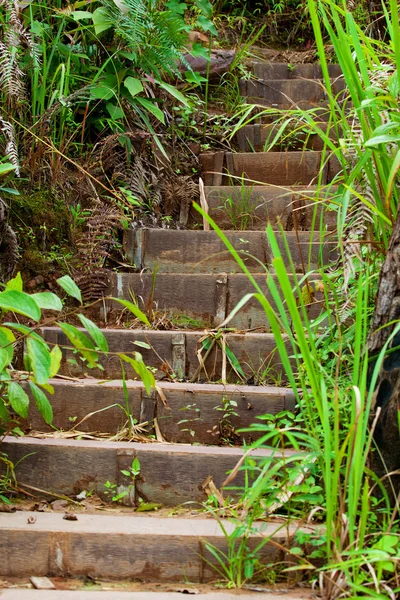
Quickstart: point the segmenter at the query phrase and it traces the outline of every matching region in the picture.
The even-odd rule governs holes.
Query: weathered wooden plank
[[[278,80],[299,79],[320,79],[322,76],[322,71],[319,63],[309,63],[295,64],[272,62],[254,60],[250,64],[253,74],[260,79],[269,80]],[[335,78],[339,77],[341,74],[341,70],[339,64],[331,64],[327,66],[330,77]]]
[[[317,107],[326,102],[327,97],[324,84],[320,79],[289,79],[285,80],[255,79],[245,80],[245,84],[241,87],[242,95],[254,102],[281,108],[286,106],[296,108],[296,106],[301,107],[305,103]],[[333,93],[336,95],[344,89],[345,86],[343,78],[335,81],[331,84]]]
[[[67,431],[73,429],[84,432],[99,432],[114,435],[127,423],[128,415],[123,411],[127,408],[134,419],[141,423],[149,421],[148,432],[152,432],[154,418],[156,418],[162,434],[167,442],[212,444],[221,442],[223,431],[231,427],[233,432],[257,422],[257,418],[267,412],[273,414],[294,408],[294,395],[289,389],[276,387],[238,385],[178,383],[160,382],[159,387],[163,392],[163,400],[156,392],[148,397],[140,381],[126,381],[129,400],[126,408],[122,383],[119,379],[107,382],[81,380],[73,382],[54,380],[52,384],[56,393],[50,397],[54,415],[52,426],[45,424],[35,405],[31,404],[29,414],[24,424],[32,430],[51,431],[55,428]],[[243,440],[248,443],[260,436],[256,433],[245,433],[231,437],[235,441]],[[223,414],[231,412],[231,416],[225,419]],[[168,405],[163,405],[165,396]],[[230,404],[232,400],[237,406]]]
[[[296,228],[302,230],[311,229],[313,214],[315,210],[319,219],[322,214],[324,222],[329,230],[335,230],[336,226],[337,214],[335,210],[328,210],[329,200],[337,190],[333,185],[329,191],[318,193],[315,187],[300,186],[292,187],[270,186],[266,185],[249,187],[234,186],[206,187],[205,189],[210,215],[222,229],[253,230],[259,230],[269,222],[276,226],[279,221],[287,232]],[[199,222],[198,213],[193,212],[194,221]]]
[[[244,177],[244,184],[248,185],[264,183],[281,186],[304,185],[316,183],[318,177],[321,169],[321,153],[317,152],[299,152],[295,151],[289,153],[283,152],[251,153],[237,153],[232,155],[233,167],[233,171],[231,174],[237,177]],[[326,183],[326,173],[322,178],[322,183]]]
[[[135,481],[136,494],[147,501],[160,503],[166,506],[174,506],[186,502],[202,502],[206,497],[201,485],[211,475],[217,487],[221,487],[227,472],[234,468],[243,453],[242,448],[222,447],[194,446],[179,444],[112,442],[100,442],[81,440],[51,439],[39,439],[27,437],[21,438],[6,437],[0,446],[2,450],[16,466],[16,474],[19,486],[30,485],[50,493],[69,495],[76,495],[85,490],[92,490],[104,498],[104,485],[107,481],[126,486],[126,478],[120,471],[121,466],[120,455],[124,454],[124,464],[130,464],[136,456],[140,462],[140,475]],[[276,455],[267,449],[253,451],[253,458],[262,460],[271,459]],[[234,481],[239,485],[243,485],[242,473]],[[287,451],[288,457],[294,453]],[[47,494],[37,493],[40,497]]]
[[[204,547],[204,540],[227,552],[227,541],[216,519],[149,517],[134,515],[94,515],[80,514],[77,521],[65,521],[61,514],[18,512],[10,515],[0,514],[0,576],[28,576],[33,572],[40,576],[89,576],[93,578],[126,579],[157,582],[190,581],[202,582],[215,579],[215,571],[202,560],[203,555],[212,562],[211,554]],[[276,546],[290,547],[290,541],[300,526],[296,522],[282,529],[281,523],[265,523],[255,525],[262,528],[263,534],[274,542],[265,544],[259,554],[260,560],[273,561],[282,556]],[[256,532],[249,537],[249,545],[252,549],[259,543],[260,537]],[[233,531],[234,524],[226,522],[225,526],[228,532]],[[27,524],[28,517],[35,517],[35,524]],[[301,527],[304,532],[313,532],[311,527]]]
[[[272,123],[268,124],[253,124],[242,127],[236,134],[236,142],[241,152],[248,152],[252,151],[261,152],[274,141],[281,127],[281,123]],[[302,130],[298,131],[296,126],[293,126],[294,135],[289,135],[291,128],[287,128],[275,143],[271,150],[276,151],[290,151],[307,149],[311,150],[320,151],[323,149],[324,143],[320,136],[314,133],[310,134]],[[321,122],[318,127],[326,134],[328,126],[327,123]],[[333,139],[336,135],[331,128],[329,137]]]
[[[110,353],[121,352],[128,354],[139,349],[147,366],[160,370],[156,377],[164,377],[163,368],[169,365],[172,372],[179,378],[191,380],[199,366],[197,353],[202,347],[201,339],[208,333],[204,331],[173,331],[108,329],[102,330],[108,342]],[[272,334],[257,333],[237,334],[228,333],[225,338],[227,345],[237,358],[245,375],[249,380],[258,384],[265,382],[281,382],[283,376],[281,363]],[[87,375],[101,379],[120,379],[122,371],[119,361],[113,357],[100,355],[100,361],[105,370],[88,369],[86,363],[78,360],[72,350],[63,348],[63,356],[59,374],[75,377],[83,377]],[[201,370],[195,381],[220,381],[222,377],[222,352],[218,342],[213,348],[205,362],[206,371]],[[70,343],[59,328],[43,328],[42,333],[46,341],[70,347]],[[228,361],[226,372],[228,382],[237,383],[239,379]],[[125,365],[126,376],[131,379],[136,377],[134,371],[130,369],[129,365]],[[144,342],[150,345],[151,349],[135,346],[135,341]],[[180,340],[179,347],[173,341],[178,335]],[[179,362],[176,357],[178,347],[180,354]],[[71,406],[71,414],[77,411],[77,405],[73,411]],[[119,396],[112,401],[120,400]],[[74,358],[74,363],[68,362]],[[110,412],[108,418],[112,418]],[[202,355],[204,360],[205,351]]]

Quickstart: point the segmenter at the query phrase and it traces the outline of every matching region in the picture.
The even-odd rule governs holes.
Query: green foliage
[[[16,415],[26,420],[31,396],[46,424],[51,424],[53,417],[52,407],[47,394],[53,395],[54,391],[50,381],[59,371],[62,355],[61,348],[57,345],[50,347],[37,331],[42,315],[42,310],[52,311],[59,315],[63,309],[63,303],[56,294],[48,292],[28,294],[22,290],[22,279],[19,273],[15,278],[8,282],[0,295],[1,322],[0,329],[0,428],[8,430],[12,427],[11,415]],[[102,332],[95,323],[82,314],[77,314],[85,333],[70,323],[56,322],[65,334],[75,350],[87,364],[88,368],[102,369],[100,362],[100,355],[108,353],[108,343]],[[131,356],[124,354],[117,354],[121,361],[130,364],[142,380],[148,392],[156,385],[152,372],[146,368],[140,353],[134,351]],[[73,280],[68,275],[58,279],[58,284],[70,297],[82,303],[81,292]],[[12,368],[15,344],[24,341],[24,358],[25,372],[18,372]],[[10,313],[20,315],[30,322],[35,322],[33,326],[13,322],[5,321],[4,317]]]

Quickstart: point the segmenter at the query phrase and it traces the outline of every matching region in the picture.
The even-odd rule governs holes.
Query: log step
[[[255,289],[246,276],[241,274],[184,274],[162,273],[157,274],[154,281],[153,275],[148,273],[110,273],[109,295],[115,298],[130,300],[134,297],[141,308],[149,313],[156,312],[171,319],[184,315],[188,318],[202,321],[205,327],[218,327],[239,303],[246,294],[254,293]],[[265,313],[258,301],[252,297],[233,317],[229,322],[229,326],[242,331],[259,328],[269,331],[270,327]],[[276,306],[266,286],[266,276],[255,274],[254,279],[272,306]],[[317,318],[321,308],[317,293],[308,308],[309,318]],[[122,308],[117,302],[110,301],[108,306],[109,310]]]
[[[235,139],[237,145],[240,152],[260,152],[265,151],[266,147],[273,143],[282,126],[282,123],[261,124],[257,123],[243,126],[236,134]],[[322,151],[324,143],[320,136],[315,133],[310,133],[308,126],[301,127],[301,123],[293,123],[292,126],[288,126],[270,149],[272,151],[300,151],[306,149],[317,151]],[[318,127],[326,134],[328,127],[327,123],[318,123]],[[333,139],[337,136],[331,127],[329,133],[329,137]]]
[[[267,80],[271,80],[306,79],[322,79],[322,70],[319,63],[310,63],[296,64],[272,62],[253,60],[249,65],[254,76],[260,79]],[[340,77],[342,72],[339,64],[329,64],[328,71],[331,78],[335,78]]]
[[[311,185],[317,184],[320,175],[322,185],[330,182],[339,171],[337,162],[321,164],[322,152],[307,151],[307,152],[294,151],[290,152],[208,153],[199,155],[204,177],[205,185],[232,185],[257,186],[264,183],[276,186],[288,186]],[[216,180],[213,174],[226,174]],[[220,159],[221,154],[225,156]]]
[[[328,230],[336,230],[337,214],[330,204],[338,188],[331,186],[326,191],[318,192],[317,188],[312,186],[285,187],[281,186],[259,186],[245,187],[213,184],[213,176],[211,173],[208,179],[210,183],[205,190],[210,215],[219,227],[223,229],[233,229],[241,231],[260,230],[269,222],[274,226],[279,222],[285,231],[302,230],[312,230],[314,212],[317,214],[317,231],[321,218]],[[195,210],[193,216],[196,223],[201,224],[201,217]]]
[[[236,592],[229,592],[216,589],[211,592],[192,591],[182,592],[178,592],[126,591],[126,585],[121,591],[95,591],[73,590],[62,591],[56,590],[44,591],[46,590],[33,590],[17,588],[15,589],[1,589],[0,594],[1,600],[182,600],[182,594],[196,594],[196,600],[308,600],[316,596],[304,588],[287,590],[277,589],[276,593],[267,589],[260,593],[251,591],[238,593]],[[183,589],[191,589],[190,584],[186,584]],[[257,585],[258,589],[262,586]]]
[[[64,520],[62,514],[18,512],[11,514],[0,514],[0,576],[28,576],[34,573],[38,576],[70,576],[164,582],[204,582],[217,579],[216,572],[204,562],[202,556],[213,562],[211,554],[205,546],[205,541],[226,552],[227,542],[216,519],[149,517],[130,515],[94,515],[80,514],[77,521]],[[261,560],[267,562],[284,558],[285,554],[276,548],[274,542],[289,548],[299,524],[282,527],[282,523],[265,523],[257,525],[264,534],[273,540],[265,544],[260,553]],[[253,533],[249,539],[249,546],[254,548],[260,541],[259,535]],[[233,532],[233,525],[229,521],[225,525],[228,532]],[[302,526],[301,530],[312,533],[312,527]],[[36,520],[31,525],[27,522],[30,517]],[[58,592],[51,590],[51,597]],[[44,598],[42,590],[39,598]]]
[[[195,383],[221,381],[223,377],[223,360],[221,339],[214,344],[207,358],[205,350],[200,352],[206,368],[198,372],[199,362],[198,352],[211,340],[213,334],[206,331],[198,331],[172,330],[166,331],[135,329],[103,329],[111,353],[131,354],[135,350],[142,354],[145,364],[157,370],[156,379],[165,378],[165,371],[177,379],[191,381],[195,376]],[[244,374],[242,379],[233,369],[228,359],[226,363],[226,378],[228,382],[235,383],[241,382],[259,385],[281,385],[284,378],[282,366],[273,335],[271,334],[249,332],[245,334],[225,333],[225,344],[237,360]],[[88,369],[86,363],[79,360],[74,351],[64,348],[59,374],[71,377],[95,377],[99,379],[121,379],[122,373],[119,359],[111,354],[107,356],[100,354],[100,362],[104,370]],[[42,328],[42,335],[48,343],[70,348],[71,344],[60,328]],[[126,376],[133,379],[136,375],[129,365],[125,365]],[[150,348],[143,347],[142,343],[147,344]]]
[[[56,392],[49,399],[53,408],[54,419],[51,426],[45,424],[34,403],[30,404],[29,414],[25,424],[31,430],[52,432],[55,428],[68,431],[74,428],[80,432],[102,432],[110,435],[118,433],[125,425],[129,417],[124,411],[128,406],[130,414],[138,423],[150,422],[147,428],[148,434],[154,436],[153,420],[157,419],[159,431],[166,442],[213,444],[230,441],[238,443],[249,443],[264,434],[255,432],[247,433],[236,433],[240,428],[247,428],[257,422],[257,418],[267,413],[275,414],[285,410],[293,410],[295,405],[294,393],[289,389],[263,386],[242,386],[215,384],[186,384],[167,382],[158,383],[163,394],[162,398],[156,391],[151,397],[147,395],[140,381],[126,381],[128,397],[124,397],[122,381],[109,381],[83,380],[76,382],[54,380],[52,384]]]
[[[117,492],[129,492],[125,499],[128,504],[138,503],[140,498],[146,502],[159,503],[165,506],[176,506],[187,502],[200,503],[208,498],[202,485],[210,476],[219,490],[228,474],[243,456],[243,449],[236,447],[218,447],[160,443],[118,442],[58,438],[54,437],[41,439],[26,436],[22,438],[5,437],[1,448],[16,467],[15,471],[19,487],[39,497],[50,497],[55,494],[75,497],[83,491],[92,491],[111,503],[111,498],[105,495],[105,485],[107,481],[117,485]],[[282,450],[257,449],[251,453],[252,459],[260,463],[282,460]],[[134,482],[121,472],[130,468],[134,458],[140,461],[140,472]],[[244,486],[243,474],[240,470],[232,485]],[[293,462],[299,454],[285,449],[285,456]]]
[[[239,87],[241,94],[247,101],[267,106],[276,107],[280,109],[297,107],[301,108],[327,106],[327,96],[323,81],[319,79],[289,79],[285,80],[255,79],[241,79],[239,82]],[[343,91],[345,84],[343,78],[331,83],[333,93],[336,95]]]
[[[129,264],[134,265],[140,272],[144,269],[154,270],[158,273],[229,273],[242,272],[241,268],[215,231],[177,230],[137,228],[125,233],[123,247]],[[301,271],[303,266],[308,270],[318,268],[331,262],[335,262],[337,258],[336,245],[334,238],[322,240],[319,234],[304,232],[278,232],[276,235],[282,254],[286,259],[286,264],[290,264],[285,249],[286,242],[296,270]],[[272,252],[265,231],[228,231],[225,235],[243,260],[250,271],[258,273],[265,273],[266,266],[272,264]]]

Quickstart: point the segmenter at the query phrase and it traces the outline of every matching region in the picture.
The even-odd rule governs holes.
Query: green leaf
[[[197,85],[201,85],[203,83],[207,81],[207,79],[199,74],[198,72],[194,72],[186,71],[184,75],[187,82],[190,83]]]
[[[151,349],[151,347],[148,343],[140,341],[134,341],[133,344],[140,347],[147,349]]]
[[[31,298],[33,298],[40,308],[49,310],[62,311],[63,306],[61,301],[56,294],[49,292],[44,292],[40,293],[31,294]]]
[[[40,384],[46,384],[50,378],[51,366],[51,358],[49,349],[46,343],[35,338],[28,337],[26,344],[28,356],[30,361],[31,368],[33,372],[36,382]]]
[[[96,35],[98,35],[112,27],[113,23],[112,19],[109,13],[105,7],[99,7],[93,12],[92,17]]]
[[[178,90],[173,86],[164,82],[160,81],[157,81],[157,84],[163,89],[176,99],[183,104],[188,107],[190,107],[190,104],[188,99]]]
[[[7,354],[8,361],[7,364],[10,364],[13,358],[14,351],[13,344],[15,341],[15,337],[13,333],[7,327],[1,326],[0,329],[0,346]]]
[[[68,295],[78,300],[82,305],[82,299],[81,292],[76,284],[70,276],[66,275],[56,280],[57,282],[64,290]]]
[[[147,325],[151,325],[147,317],[137,306],[130,302],[126,300],[114,298],[116,301],[128,309],[134,316]]]
[[[2,372],[10,363],[9,356],[9,352],[4,348],[0,348],[0,372]]]
[[[381,135],[375,136],[366,141],[364,144],[365,147],[370,147],[375,146],[381,144],[385,144],[396,143],[400,141],[400,134],[394,135],[390,135],[386,134],[388,135]]]
[[[135,358],[132,358],[124,354],[119,354],[120,358],[132,366],[135,371],[141,379],[145,387],[147,394],[150,394],[152,388],[156,388],[156,384],[154,376],[148,369],[144,363],[141,355],[137,352],[134,353]]]
[[[15,170],[16,166],[10,163],[3,163],[1,164],[0,165],[0,175],[3,175]]]
[[[100,350],[104,352],[108,352],[108,344],[107,340],[101,330],[90,320],[79,313],[78,317],[85,328],[94,341],[96,345]]]
[[[93,99],[104,100],[108,100],[116,95],[114,89],[104,84],[100,84],[95,87],[91,88],[90,93],[90,98]]]
[[[93,342],[81,331],[72,325],[64,323],[58,323],[58,325],[62,330],[68,338],[73,345],[88,362],[88,366],[92,368],[97,366],[98,354],[95,349]]]
[[[153,102],[145,98],[140,97],[136,96],[134,101],[142,105],[145,109],[156,117],[161,123],[165,124],[165,119],[164,114],[160,108]]]
[[[18,273],[14,278],[7,282],[5,289],[7,291],[13,291],[11,290],[23,292],[23,284],[21,274],[19,271]]]
[[[29,401],[29,397],[20,385],[14,382],[10,382],[8,386],[8,399],[11,406],[16,413],[23,418],[27,418],[28,414]]]
[[[128,90],[132,97],[134,97],[139,93],[143,91],[143,86],[140,80],[136,78],[131,77],[127,77],[124,82],[124,85]]]
[[[60,366],[62,358],[62,352],[58,345],[54,346],[50,354],[50,378],[52,378],[58,373]]]
[[[43,391],[34,383],[30,381],[29,384],[31,392],[36,404],[38,409],[44,420],[47,424],[51,424],[53,419],[53,414],[52,407],[49,401]]]
[[[125,118],[125,114],[121,107],[115,105],[110,102],[106,103],[106,107],[110,115],[110,116],[113,120],[117,120]]]
[[[3,422],[8,422],[9,420],[9,414],[6,406],[4,402],[3,398],[0,397],[0,424],[3,420]]]
[[[36,321],[39,321],[41,317],[41,312],[39,307],[35,301],[26,293],[16,290],[12,290],[8,291],[0,292],[0,308],[23,315]]]
[[[92,19],[94,14],[88,11],[82,11],[76,10],[78,11],[73,11],[70,15],[75,21],[79,21],[85,19]]]
[[[200,15],[197,19],[196,25],[197,25],[201,28],[206,32],[209,31],[212,35],[217,36],[218,36],[218,32],[214,25],[212,21],[211,21],[206,17],[202,15]]]

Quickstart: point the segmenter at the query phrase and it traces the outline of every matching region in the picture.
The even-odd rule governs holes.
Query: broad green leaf
[[[395,135],[391,135],[387,134],[388,135],[381,135],[375,136],[366,141],[364,145],[366,147],[370,147],[375,146],[381,144],[385,144],[396,143],[400,141],[400,134]]]
[[[85,328],[94,341],[96,346],[103,352],[108,352],[108,344],[107,340],[101,330],[90,320],[83,315],[79,314],[78,317]]]
[[[98,35],[104,31],[105,31],[112,27],[113,23],[110,15],[105,7],[99,7],[93,12],[92,17],[96,35]]]
[[[92,368],[97,366],[98,354],[95,349],[93,342],[81,331],[72,325],[64,323],[58,323],[58,325],[62,330],[68,338],[73,345],[88,362],[88,366]]]
[[[9,311],[23,315],[36,321],[39,321],[41,317],[41,310],[35,301],[27,294],[23,292],[15,290],[8,291],[0,292],[0,308]]]
[[[9,414],[6,406],[4,402],[3,398],[0,397],[0,424],[3,420],[3,422],[8,422],[9,420]]]
[[[137,96],[135,98],[135,102],[137,102],[141,104],[145,109],[156,117],[161,123],[165,124],[165,118],[164,114],[160,108],[153,102],[145,98],[144,98]]]
[[[0,372],[2,372],[10,363],[9,354],[8,349],[2,348],[0,346]]]
[[[62,311],[63,306],[61,301],[56,294],[49,292],[44,292],[40,293],[31,294],[31,298],[33,298],[40,308],[49,310]]]
[[[30,363],[36,382],[40,384],[46,384],[50,378],[51,364],[51,358],[49,348],[45,342],[31,337],[28,337],[26,344],[28,356],[29,356]]]
[[[15,330],[21,333],[29,335],[34,338],[40,340],[38,341],[43,341],[43,339],[39,334],[34,331],[30,327],[20,324],[8,322],[5,322],[4,325],[5,326]],[[13,336],[12,332],[10,332],[13,337],[13,341],[15,341],[15,337]]]
[[[214,25],[212,21],[208,18],[202,15],[199,15],[197,19],[196,25],[197,25],[203,29],[203,31],[208,32],[215,36],[218,36],[218,32]]]
[[[127,77],[124,82],[124,85],[128,90],[132,97],[134,97],[139,93],[143,91],[143,86],[140,80],[136,78],[131,77]]]
[[[190,104],[187,98],[178,90],[173,86],[164,82],[158,81],[157,80],[158,85],[183,104],[189,108]]]
[[[20,272],[18,272],[18,273],[14,278],[7,282],[5,290],[8,291],[13,291],[11,290],[23,292],[23,285],[22,278]]]
[[[156,387],[155,379],[153,374],[146,366],[143,361],[141,354],[135,351],[134,356],[136,358],[132,358],[124,354],[119,354],[120,358],[132,366],[141,379],[148,395],[149,393],[150,395],[151,389]]]
[[[82,299],[81,292],[76,284],[70,276],[66,275],[56,280],[57,282],[64,290],[68,295],[78,300],[82,305]]]
[[[185,78],[188,83],[192,83],[196,85],[200,85],[203,83],[207,81],[207,79],[199,74],[198,72],[194,72],[186,71],[185,74]]]
[[[147,317],[137,306],[130,302],[126,300],[120,299],[115,298],[116,301],[128,309],[134,316],[147,325],[151,325]]]
[[[113,104],[110,102],[106,103],[106,107],[110,115],[113,120],[117,120],[125,118],[125,114],[122,108]]]
[[[28,396],[24,390],[19,384],[15,382],[11,382],[8,386],[8,399],[11,406],[16,413],[23,418],[27,418],[28,414],[29,400]]]
[[[49,401],[43,391],[34,383],[30,381],[29,384],[31,392],[36,404],[38,409],[44,420],[47,424],[51,424],[53,419],[53,413],[51,405]]]
[[[4,164],[0,164],[0,175],[3,175],[15,170],[16,166],[10,163],[2,163]]]
[[[55,346],[54,346],[50,354],[50,360],[51,358],[50,367],[50,378],[52,378],[58,373],[60,366],[62,358],[62,352],[58,345],[57,345]]]
[[[116,95],[114,89],[105,84],[100,84],[95,87],[92,87],[90,91],[90,95],[91,99],[104,100],[108,100]]]
[[[84,11],[76,10],[78,11],[73,11],[70,15],[75,21],[79,21],[85,19],[92,19],[94,14],[88,11]]]
[[[15,341],[15,337],[13,333],[6,326],[0,326],[0,347],[7,353],[8,357],[8,364],[10,364],[13,358],[14,351],[13,344]]]
[[[140,347],[147,349],[151,349],[151,347],[148,343],[140,341],[134,341],[133,344]]]

